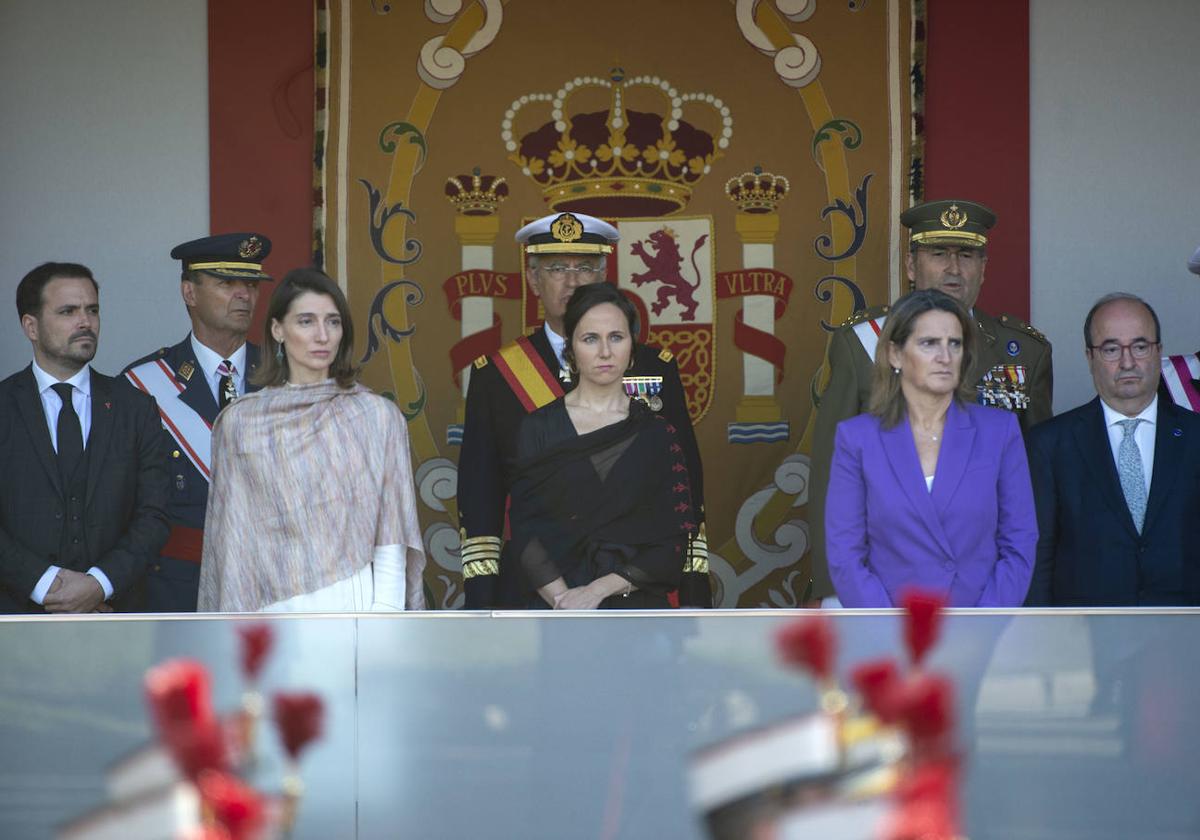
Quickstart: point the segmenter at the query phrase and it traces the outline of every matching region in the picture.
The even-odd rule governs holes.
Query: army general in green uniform
[[[962,302],[970,310],[976,329],[976,354],[967,379],[976,381],[980,403],[1015,411],[1023,431],[1052,416],[1052,367],[1050,343],[1038,330],[1008,314],[995,317],[974,306],[985,278],[988,232],[995,223],[995,214],[983,205],[963,200],[942,200],[919,204],[902,213],[899,221],[911,230],[910,250],[906,260],[907,277],[916,289],[939,289]],[[812,567],[812,596],[822,600],[834,595],[825,557],[825,497],[837,423],[865,411],[869,398],[876,343],[889,309],[885,304],[859,312],[832,334],[829,347],[829,382],[820,399],[812,444],[812,478],[809,501]]]

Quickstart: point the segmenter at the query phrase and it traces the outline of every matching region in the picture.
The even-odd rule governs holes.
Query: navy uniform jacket
[[[170,485],[167,513],[170,525],[202,530],[204,526],[209,484],[164,426],[162,431],[167,449]],[[152,360],[161,359],[175,374],[176,381],[185,388],[180,398],[211,425],[219,412],[219,405],[196,358],[190,333],[178,344],[160,349],[131,363],[125,371]],[[258,390],[248,381],[259,362],[259,347],[246,343],[246,391]],[[184,609],[194,609],[194,592],[190,604],[153,604],[156,590],[152,585],[147,594],[149,611]],[[163,555],[158,564],[152,563],[147,571],[151,577],[164,571],[161,559],[165,558],[171,565],[189,562]],[[198,583],[198,563],[195,568]]]
[[[458,497],[466,609],[519,608],[529,604],[529,590],[517,563],[507,563],[500,549],[503,539],[508,496],[516,460],[518,428],[527,411],[493,362],[480,358],[471,372],[466,403],[464,430],[458,470]],[[640,344],[630,376],[663,376],[661,413],[674,427],[686,457],[694,501],[703,523],[703,478],[700,457],[676,363],[670,355]],[[691,547],[679,593],[681,606],[710,607],[712,598],[708,574],[706,545],[701,541]],[[543,328],[539,328],[528,338],[552,372],[560,366]]]

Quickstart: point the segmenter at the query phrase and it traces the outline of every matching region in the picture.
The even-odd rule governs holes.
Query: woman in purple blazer
[[[875,353],[875,377],[868,412],[838,424],[826,508],[827,553],[831,575],[840,601],[845,607],[892,607],[908,586],[944,592],[950,606],[1020,607],[1030,586],[1038,534],[1030,478],[1021,431],[1013,413],[968,402],[974,395],[962,375],[972,364],[972,324],[961,304],[938,290],[923,290],[901,297],[889,313]]]

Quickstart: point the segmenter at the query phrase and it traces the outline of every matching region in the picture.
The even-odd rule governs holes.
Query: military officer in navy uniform
[[[563,318],[570,295],[578,285],[606,280],[607,259],[620,235],[614,226],[582,213],[549,214],[522,228],[515,238],[524,247],[529,291],[539,299],[546,317],[543,325],[492,354],[476,360],[470,374],[458,476],[461,551],[467,609],[522,608],[530,602],[529,590],[518,564],[507,562],[503,550],[508,495],[515,459],[518,428],[523,416],[574,387],[564,358]],[[670,352],[639,344],[636,361],[626,380],[626,388],[671,422],[685,451],[695,502],[702,515],[700,535],[690,546],[678,599],[682,607],[711,607],[707,546],[703,523],[703,479],[700,458],[676,362]]]
[[[210,476],[211,426],[220,410],[238,396],[256,388],[249,380],[259,361],[259,348],[246,340],[262,280],[271,280],[261,267],[271,248],[270,240],[261,234],[248,232],[217,235],[185,242],[171,250],[171,258],[182,261],[181,294],[191,322],[191,332],[178,344],[160,349],[129,365],[124,374],[135,386],[156,397],[169,450],[171,493],[168,509],[171,533],[159,557],[147,568],[145,606],[148,612],[188,612],[196,609],[204,523]]]
[[[1052,416],[1052,368],[1051,345],[1041,332],[1011,315],[991,316],[975,306],[986,273],[988,233],[996,221],[995,213],[983,205],[964,200],[943,200],[920,203],[901,214],[900,222],[912,232],[905,270],[913,289],[939,289],[966,305],[976,326],[975,360],[967,380],[977,382],[978,402],[1014,411],[1024,431]],[[829,477],[835,431],[837,424],[866,410],[871,388],[875,347],[889,308],[884,304],[856,313],[831,336],[828,356],[829,382],[820,399],[812,442],[812,478],[809,501],[813,599],[830,599],[834,594],[825,557],[825,494]]]

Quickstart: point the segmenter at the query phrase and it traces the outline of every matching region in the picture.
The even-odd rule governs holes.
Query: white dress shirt
[[[560,369],[565,369],[567,366],[564,359],[565,338],[559,335],[550,327],[548,323],[544,323],[543,327],[545,334],[558,361]]]
[[[220,402],[219,388],[220,374],[216,372],[222,362],[228,359],[234,367],[233,381],[238,395],[245,395],[246,344],[244,343],[228,357],[223,357],[210,348],[203,344],[192,334],[190,338],[192,347],[199,365],[219,406]]]
[[[1158,399],[1157,393],[1150,403],[1136,418],[1145,421],[1138,424],[1134,432],[1134,436],[1141,455],[1145,479],[1145,486],[1148,498],[1151,485],[1155,447]],[[1118,455],[1121,442],[1124,436],[1124,429],[1118,422],[1131,418],[1113,409],[1100,399],[1114,464],[1119,465]]]
[[[63,404],[61,399],[51,387],[61,381],[72,385],[72,404],[79,419],[85,452],[89,438],[91,422],[91,396],[90,367],[85,365],[73,376],[65,380],[59,380],[45,371],[34,360],[32,368],[54,451],[58,451],[57,431],[58,419]],[[38,581],[30,597],[38,605],[43,604],[45,596],[60,570],[59,566],[52,564]],[[104,592],[105,601],[111,598],[114,590],[112,584],[102,570],[94,566],[86,572],[99,582]]]

